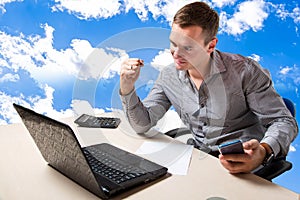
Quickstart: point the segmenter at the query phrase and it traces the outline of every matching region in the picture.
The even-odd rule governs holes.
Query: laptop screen
[[[48,164],[60,172],[74,181],[98,196],[104,196],[99,188],[98,184],[90,168],[87,163],[86,159],[83,155],[80,145],[76,138],[74,133],[70,127],[60,122],[54,120],[43,115],[41,115],[33,111],[18,105],[14,104],[15,108],[21,117],[24,124],[31,135],[45,160],[49,163]]]

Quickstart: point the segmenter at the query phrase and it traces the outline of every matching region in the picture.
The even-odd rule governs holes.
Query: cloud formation
[[[169,49],[165,49],[165,50],[159,52],[158,55],[156,55],[153,59],[151,63],[151,65],[159,71],[161,71],[164,67],[169,65],[173,63],[174,62]]]
[[[221,8],[225,6],[232,5],[234,5],[235,4],[237,0],[211,0],[212,4],[216,7],[220,7]]]
[[[73,115],[73,111],[70,109],[63,110],[57,111],[53,108],[53,95],[54,89],[46,85],[42,87],[43,91],[44,89],[45,97],[37,96],[33,96],[27,97],[22,94],[18,96],[13,96],[0,91],[0,96],[1,100],[0,105],[1,114],[3,118],[4,119],[0,119],[0,125],[1,125],[20,122],[20,118],[19,117],[15,111],[11,103],[15,103],[20,104],[26,107],[31,108],[37,112],[50,116],[56,119],[60,119],[64,117],[70,117]]]
[[[116,1],[118,0],[111,1],[105,3],[94,0],[85,0],[84,4],[80,1],[60,0],[56,0],[55,3],[52,7],[53,11],[65,11],[76,16],[81,19],[88,19],[92,18],[97,19],[105,19],[122,13],[126,13],[133,10],[142,21],[148,20],[150,16],[156,20],[160,17],[165,21],[171,24],[173,17],[177,10],[186,4],[193,2],[193,0],[185,0],[181,1],[171,0],[167,1],[155,0],[138,0],[130,1],[132,0]],[[240,2],[233,0],[212,0],[210,1],[206,0],[206,2],[215,8],[220,9],[220,32],[235,36],[240,35],[249,30],[258,31],[262,29],[265,21],[272,12],[278,17],[285,20],[288,17],[292,18],[296,24],[300,23],[300,10],[298,6],[291,8],[287,8],[287,5],[283,4],[278,4],[262,0],[248,0]]]
[[[103,68],[108,66],[112,61],[122,57],[128,57],[124,51],[117,49],[101,49],[91,46],[88,40],[73,39],[70,44],[69,48],[58,50],[53,47],[53,36],[54,28],[46,24],[41,26],[45,32],[45,37],[38,35],[25,36],[21,34],[18,36],[13,36],[0,31],[0,46],[5,47],[1,49],[1,55],[0,60],[1,66],[16,72],[20,70],[26,70],[32,78],[42,83],[46,83],[63,80],[63,77],[69,76],[76,78],[81,71],[79,78],[86,79],[91,78],[98,79],[102,77],[109,78],[111,73],[117,73],[119,70],[120,62],[116,62],[111,69],[107,69],[103,73]],[[2,77],[0,72],[0,81],[14,80],[18,79],[17,75],[7,74]]]
[[[2,14],[6,12],[5,5],[13,2],[21,2],[24,0],[1,0],[0,3],[0,10],[2,13]]]
[[[56,0],[52,2],[51,8],[53,12],[66,12],[82,20],[105,19],[125,13],[127,13],[132,9],[136,14],[140,20],[145,21],[151,17],[156,20],[160,18],[167,23],[171,24],[174,15],[177,10],[186,4],[193,2],[195,0],[184,0],[180,1],[172,0],[126,0],[122,1],[114,0],[109,1],[87,0],[78,1],[64,0]],[[244,1],[230,0],[204,0],[211,6],[219,10],[220,18],[220,32],[235,36],[240,35],[247,31],[251,30],[256,32],[263,28],[265,20],[272,14],[281,19],[282,20],[289,18],[293,19],[294,23],[298,25],[300,22],[300,8],[295,4],[281,4],[276,1],[275,2],[262,0],[248,0]],[[0,10],[4,13],[6,4],[17,1],[21,2],[23,0],[2,0],[0,3]]]
[[[101,78],[108,79],[113,77],[118,74],[122,59],[129,57],[125,50],[113,48],[106,49],[93,47],[89,41],[75,38],[72,38],[67,48],[61,49],[56,49],[53,44],[55,28],[45,23],[40,26],[44,30],[44,34],[38,35],[39,34],[26,35],[22,33],[14,36],[0,30],[0,45],[1,49],[0,58],[0,83],[12,83],[21,81],[22,78],[19,72],[22,71],[30,76],[44,94],[40,95],[25,97],[22,92],[16,96],[8,95],[2,90],[0,94],[3,100],[0,104],[0,109],[7,120],[11,122],[13,118],[8,116],[7,107],[7,102],[15,101],[24,103],[30,101],[30,106],[41,109],[42,105],[45,105],[47,112],[56,115],[52,105],[55,88],[52,83],[61,81],[67,79],[75,79],[79,78],[85,80],[90,78],[97,79]],[[174,15],[177,10],[184,5],[195,1],[191,0],[178,1],[172,0],[165,1],[159,0],[130,0],[120,1],[116,0],[104,2],[99,2],[95,0],[75,1],[65,0],[56,0],[51,5],[52,12],[66,12],[82,20],[105,19],[132,11],[135,12],[141,21],[146,21],[150,18],[163,22],[171,23]],[[271,14],[282,20],[292,19],[296,26],[300,23],[300,8],[296,5],[277,4],[260,0],[248,0],[244,1],[228,0],[212,0],[207,2],[212,6],[220,11],[221,22],[220,33],[224,33],[230,35],[239,36],[248,31],[259,31],[263,29],[264,23]],[[150,65],[159,70],[173,61],[168,50],[161,50],[152,60]],[[298,64],[292,67],[281,67],[278,74],[281,79],[288,78],[292,78],[295,84],[300,84],[300,76]],[[21,0],[2,0],[0,3],[0,9],[5,13],[5,5],[14,2],[21,2]],[[261,57],[253,53],[250,57],[260,62]],[[61,113],[69,113],[69,111],[62,111]]]
[[[63,82],[67,79],[71,79],[76,80],[77,78],[88,79],[110,78],[119,72],[120,60],[121,56],[129,57],[123,51],[116,49],[110,49],[107,51],[93,47],[87,40],[73,39],[68,48],[58,50],[53,47],[53,36],[54,28],[46,24],[41,26],[45,33],[45,36],[35,35],[26,36],[22,33],[16,36],[10,35],[0,30],[0,41],[1,51],[0,62],[1,66],[0,75],[0,83],[10,83],[24,81],[20,79],[20,74],[30,77],[35,85],[26,87],[39,88],[41,94],[26,96],[23,94],[27,91],[17,91],[13,96],[2,91],[0,95],[1,99],[0,106],[1,114],[3,118],[0,122],[0,124],[12,123],[18,121],[12,106],[12,102],[19,103],[56,118],[67,116],[71,116],[72,111],[69,109],[57,111],[53,108],[53,94],[55,90],[51,85],[55,83]],[[111,63],[113,59],[115,62]]]
[[[120,11],[121,3],[117,0],[102,1],[96,0],[82,0],[78,1],[68,0],[55,0],[55,5],[52,6],[52,10],[55,11],[62,11],[62,12],[66,10],[68,13],[73,14],[80,19],[85,19],[85,20],[93,18],[93,19],[97,19],[102,18],[106,19],[116,15],[120,13]]]
[[[288,78],[292,80],[293,80],[294,84],[299,85],[300,83],[300,70],[299,66],[295,65],[291,67],[290,66],[280,67],[279,76],[280,78],[284,80]]]
[[[237,10],[233,15],[230,15],[223,11],[220,14],[220,19],[221,23],[220,25],[221,33],[225,33],[235,35],[240,35],[247,31],[251,29],[256,32],[257,31],[262,29],[263,27],[263,23],[268,16],[266,4],[264,1],[260,0],[255,0],[253,1],[247,1],[243,2],[238,5]]]
[[[297,4],[295,7],[287,8],[291,6],[284,4],[271,4],[272,6],[275,10],[276,16],[280,18],[281,20],[285,20],[289,18],[290,18],[295,22],[293,23],[299,24],[300,22],[300,9]]]
[[[14,74],[8,73],[6,74],[4,74],[0,79],[0,83],[7,82],[17,82],[20,78],[18,74]],[[1,72],[0,74],[1,76]]]

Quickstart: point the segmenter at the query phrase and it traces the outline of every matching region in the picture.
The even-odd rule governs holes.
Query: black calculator
[[[83,127],[100,128],[117,128],[121,121],[120,118],[112,117],[98,117],[86,114],[82,114],[81,116],[77,118],[74,122],[80,126]]]

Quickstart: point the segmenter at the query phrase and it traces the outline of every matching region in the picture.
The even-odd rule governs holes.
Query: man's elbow
[[[138,134],[144,134],[148,131],[149,131],[151,127],[149,126],[150,127],[146,126],[142,126],[136,125],[133,126],[131,125],[134,131]]]

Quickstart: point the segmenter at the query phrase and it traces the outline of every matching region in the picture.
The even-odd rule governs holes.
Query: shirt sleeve
[[[171,104],[164,92],[161,82],[163,81],[160,75],[153,87],[146,98],[142,102],[137,95],[135,90],[129,94],[124,96],[120,94],[120,96],[125,114],[130,124],[134,130],[138,133],[144,133],[148,131],[151,127],[155,126],[158,120],[162,118],[169,108],[170,108]]]
[[[247,98],[247,102],[252,112],[256,114],[260,120],[263,126],[267,128],[267,129],[261,143],[267,143],[272,149],[276,157],[277,156],[285,155],[288,153],[290,144],[298,134],[298,126],[295,119],[286,107],[281,96],[277,93],[273,87],[271,79],[269,75],[258,63],[250,59],[247,66],[248,72],[244,79],[245,94]]]

